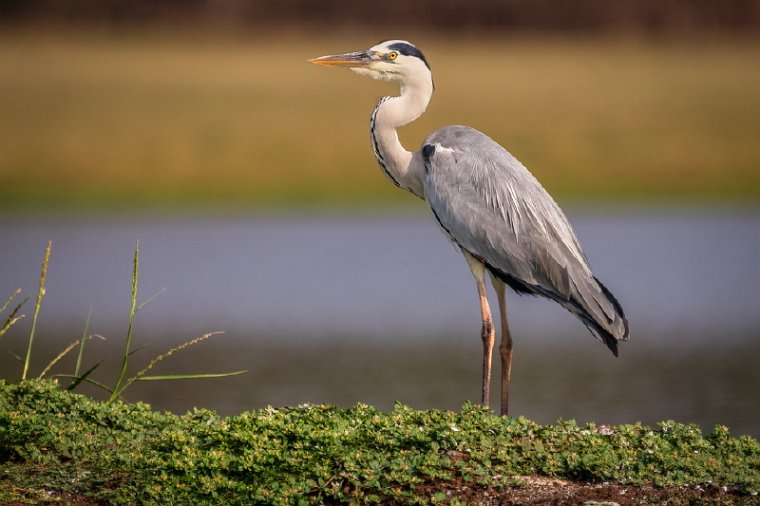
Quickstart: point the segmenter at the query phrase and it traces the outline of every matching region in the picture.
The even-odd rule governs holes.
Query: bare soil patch
[[[522,483],[518,485],[498,489],[490,487],[483,487],[462,481],[454,481],[425,485],[417,491],[420,496],[441,498],[440,494],[444,494],[443,504],[454,498],[482,506],[513,505],[587,505],[624,506],[662,504],[673,506],[703,504],[736,505],[734,504],[760,505],[760,497],[744,495],[734,487],[704,486],[678,487],[656,487],[651,485],[635,486],[609,482],[599,483],[589,483],[569,481],[550,477],[532,476],[515,478]],[[108,503],[96,501],[82,495],[49,491],[49,500],[41,500],[35,503],[41,505],[51,504],[77,506],[104,506]],[[30,503],[12,502],[0,506],[24,506]],[[392,501],[385,504],[397,504]]]
[[[760,498],[743,494],[734,487],[704,486],[682,487],[656,487],[651,485],[635,486],[609,482],[599,483],[586,483],[539,476],[517,478],[522,484],[500,489],[472,486],[472,484],[451,482],[428,487],[422,492],[431,497],[440,492],[451,498],[455,497],[479,505],[561,505],[598,504],[626,506],[648,504],[687,505],[698,504],[760,504]]]

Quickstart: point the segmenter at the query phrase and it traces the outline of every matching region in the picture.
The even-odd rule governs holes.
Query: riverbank
[[[605,500],[625,504],[637,498],[657,502],[673,499],[672,504],[687,504],[690,499],[731,503],[754,500],[760,486],[760,443],[749,437],[733,438],[727,428],[719,426],[705,436],[697,426],[663,422],[654,427],[635,425],[610,426],[562,421],[544,427],[524,418],[502,418],[473,405],[465,405],[460,413],[433,410],[415,411],[399,404],[387,414],[362,404],[348,410],[319,404],[258,410],[224,418],[209,410],[196,410],[181,416],[153,411],[146,404],[104,403],[63,391],[54,382],[26,382],[14,385],[0,382],[0,505],[42,503],[57,498],[72,504],[131,504],[154,503],[230,504],[363,503],[497,503],[502,500],[561,503],[572,500]]]

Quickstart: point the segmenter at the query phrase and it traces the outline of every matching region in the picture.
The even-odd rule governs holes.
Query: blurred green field
[[[380,96],[396,92],[393,86],[340,71],[307,65],[306,58],[368,47],[377,42],[355,34],[329,37],[288,36],[234,39],[185,35],[170,37],[0,33],[0,209],[179,206],[190,205],[273,206],[343,205],[396,206],[414,200],[388,183],[375,164],[368,138],[368,117]],[[446,124],[469,124],[489,134],[524,162],[562,203],[719,201],[754,203],[760,198],[760,40],[657,41],[526,38],[444,40],[424,35],[412,39],[424,50],[432,66],[437,89],[427,114],[401,132],[402,142],[416,149],[426,133]]]

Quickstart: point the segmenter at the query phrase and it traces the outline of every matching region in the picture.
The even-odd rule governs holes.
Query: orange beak
[[[323,66],[346,67],[363,67],[368,65],[373,61],[369,54],[365,51],[360,52],[323,56],[308,60],[311,63]]]

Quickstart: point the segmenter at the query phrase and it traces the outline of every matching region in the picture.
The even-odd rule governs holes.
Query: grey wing
[[[425,173],[425,197],[435,217],[448,236],[459,246],[484,263],[492,274],[503,280],[518,292],[544,296],[555,300],[582,320],[591,331],[617,355],[617,341],[628,338],[628,324],[621,307],[612,294],[594,276],[569,222],[555,202],[526,168],[502,147],[485,135],[471,128],[455,126],[439,129],[427,138],[420,153]]]

